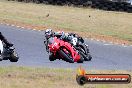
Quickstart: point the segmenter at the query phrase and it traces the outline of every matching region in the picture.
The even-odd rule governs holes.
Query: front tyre
[[[79,61],[76,62],[78,63],[83,63],[84,59],[81,55],[79,56],[81,56]]]
[[[12,62],[17,62],[19,58],[17,53],[14,51],[13,52],[10,56],[9,60]]]
[[[60,50],[59,53],[63,58],[66,62],[73,63],[74,63],[73,57],[72,59],[70,55],[69,57],[63,50]]]
[[[85,61],[91,61],[92,59],[92,57],[89,53],[85,59]]]
[[[49,55],[49,60],[52,61],[56,60],[53,56],[53,54],[51,52]]]

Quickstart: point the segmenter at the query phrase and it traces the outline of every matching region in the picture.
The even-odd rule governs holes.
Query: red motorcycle
[[[82,59],[81,56],[75,48],[69,43],[59,39],[60,38],[54,37],[52,37],[48,39],[48,43],[49,53],[49,60],[52,61],[56,60],[57,59],[62,59],[67,62],[72,63],[76,62],[79,63],[83,63],[84,59],[83,61],[83,57]]]

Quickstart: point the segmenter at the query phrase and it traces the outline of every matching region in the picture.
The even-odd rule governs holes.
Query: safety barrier
[[[17,1],[22,2],[22,1],[26,2],[30,2],[39,3],[37,4],[42,3],[46,4],[59,5],[66,5],[70,6],[83,7],[88,7],[95,8],[103,10],[112,11],[118,11],[132,13],[132,0],[129,2],[125,2],[125,0],[124,1],[118,0],[113,0],[115,1],[111,0],[14,0]]]

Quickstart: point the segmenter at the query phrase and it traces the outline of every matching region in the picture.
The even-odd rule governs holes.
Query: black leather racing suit
[[[13,46],[13,44],[9,43],[5,37],[3,36],[1,32],[0,33],[0,40],[4,42],[7,46]]]

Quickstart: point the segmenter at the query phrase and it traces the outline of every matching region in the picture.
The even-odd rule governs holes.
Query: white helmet
[[[52,29],[46,29],[45,32],[46,39],[47,38],[51,37],[52,33],[53,35]]]

